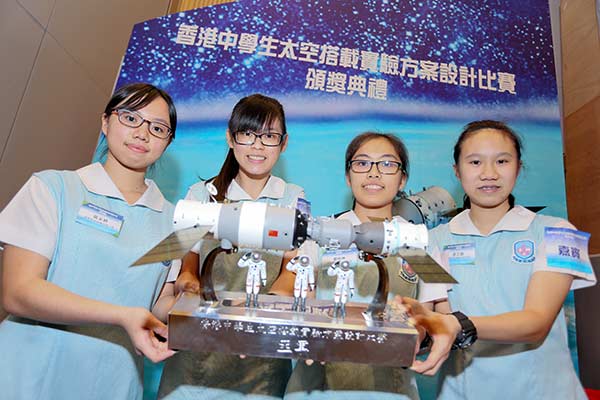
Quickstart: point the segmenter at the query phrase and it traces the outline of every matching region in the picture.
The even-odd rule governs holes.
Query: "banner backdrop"
[[[507,122],[521,134],[524,144],[524,168],[514,192],[518,204],[547,207],[545,213],[566,217],[562,145],[548,0],[464,0],[460,1],[424,0],[389,1],[313,0],[240,0],[154,19],[135,25],[116,85],[139,81],[150,82],[168,91],[174,97],[180,121],[176,138],[154,170],[154,178],[170,201],[182,198],[191,184],[216,175],[226,155],[225,131],[232,108],[241,97],[258,92],[280,99],[288,116],[289,146],[276,167],[275,174],[305,188],[314,215],[327,215],[351,208],[351,197],[344,178],[344,149],[354,136],[366,130],[396,133],[404,140],[410,153],[411,169],[407,189],[417,193],[425,186],[438,185],[448,190],[461,205],[463,193],[452,172],[452,148],[462,127],[471,120],[499,119]],[[566,313],[574,316],[572,306]]]
[[[515,192],[518,203],[529,205],[545,205],[549,214],[566,215],[561,139],[548,1],[467,0],[460,2],[434,1],[240,1],[162,17],[135,25],[116,85],[145,80],[166,89],[175,99],[180,119],[177,137],[155,170],[155,177],[169,201],[183,197],[190,183],[216,175],[227,151],[224,137],[228,118],[234,104],[244,95],[259,92],[278,98],[286,108],[290,144],[276,168],[276,174],[305,188],[316,215],[330,214],[350,208],[352,202],[344,180],[344,151],[351,138],[366,129],[399,134],[409,149],[412,164],[407,188],[414,192],[431,185],[439,185],[450,191],[461,205],[462,192],[452,173],[451,149],[463,125],[474,119],[494,118],[510,122],[525,139],[524,169]]]

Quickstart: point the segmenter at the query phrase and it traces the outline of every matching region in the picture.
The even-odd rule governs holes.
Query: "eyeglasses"
[[[350,160],[349,163],[351,171],[357,173],[367,173],[371,171],[373,165],[376,165],[377,169],[381,174],[388,175],[393,175],[397,173],[402,169],[402,163],[394,161],[388,160],[373,161],[367,160]]]
[[[172,133],[172,129],[168,126],[160,122],[152,121],[143,118],[138,112],[122,109],[118,110],[113,110],[112,113],[118,115],[118,120],[124,125],[132,128],[136,128],[141,126],[144,122],[148,123],[148,132],[152,135],[158,138],[163,139],[167,139]]]
[[[268,132],[258,133],[251,130],[246,130],[234,133],[234,140],[237,144],[242,145],[253,145],[258,137],[261,143],[265,146],[272,147],[279,146],[283,139],[283,134],[275,132]]]

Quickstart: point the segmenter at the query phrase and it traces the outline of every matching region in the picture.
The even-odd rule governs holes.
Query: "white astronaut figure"
[[[345,305],[348,299],[348,295],[353,298],[355,287],[354,276],[354,272],[350,267],[349,261],[345,260],[341,261],[336,261],[328,268],[327,273],[329,276],[333,276],[337,275],[337,277],[334,294],[334,305],[333,316],[334,318],[338,316],[339,311],[343,319],[346,314],[345,309]]]
[[[252,299],[252,303],[253,307],[258,307],[258,294],[260,289],[260,285],[266,286],[267,281],[266,268],[266,263],[259,252],[248,252],[242,256],[238,262],[238,267],[243,268],[247,267],[248,269],[246,280],[246,299],[245,306],[249,307]]]
[[[296,274],[294,285],[294,302],[292,308],[293,311],[297,311],[300,302],[300,310],[304,312],[306,309],[306,297],[309,288],[312,292],[315,287],[314,267],[311,263],[310,257],[303,255],[295,257],[286,264],[286,269]]]

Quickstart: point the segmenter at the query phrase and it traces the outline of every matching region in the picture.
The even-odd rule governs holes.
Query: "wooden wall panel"
[[[594,257],[596,274],[600,276],[599,266],[600,250],[600,44],[595,0],[561,0],[561,36],[563,91],[563,129],[567,202],[569,218],[578,228],[591,233],[590,253],[599,255]],[[598,322],[597,301],[600,297],[600,286],[575,291],[580,378],[584,387],[600,390],[600,378],[597,371],[600,357],[600,347],[598,341],[600,326]]]
[[[172,0],[169,9],[169,13],[174,13],[193,9],[207,6],[219,4],[230,3],[237,0]]]
[[[590,254],[600,254],[600,96],[599,96],[565,118],[564,128],[565,132],[564,144],[565,149],[566,186],[568,211],[570,221],[582,230],[592,233],[590,248]]]
[[[562,0],[561,5],[561,28],[563,80],[564,112],[565,117],[575,112],[600,95],[600,48],[598,28],[596,13],[596,5],[594,0]]]
[[[569,218],[578,228],[592,233],[590,248],[592,254],[600,254],[600,43],[596,13],[596,5],[594,0],[562,0],[561,5],[561,32],[564,121],[564,144],[567,200]]]

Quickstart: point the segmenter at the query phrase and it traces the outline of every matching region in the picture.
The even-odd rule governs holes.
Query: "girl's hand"
[[[452,315],[441,314],[428,309],[414,299],[404,297],[396,299],[404,304],[409,314],[414,320],[417,327],[424,328],[431,337],[433,341],[431,349],[425,361],[415,360],[411,368],[413,371],[426,375],[434,375],[448,357],[457,335],[461,329],[457,319]]]
[[[182,271],[175,283],[175,295],[180,294],[178,293],[183,292],[200,293],[200,283],[198,278],[192,273],[188,271]]]
[[[131,340],[137,353],[145,356],[154,363],[162,361],[176,353],[175,351],[169,350],[166,341],[162,341],[155,335],[159,335],[167,339],[167,326],[161,322],[147,310],[143,308],[132,308],[126,307],[123,312],[121,326],[125,329]]]
[[[311,359],[305,359],[304,361],[307,366],[312,366],[315,362],[315,360]],[[327,363],[324,361],[320,361],[319,364],[323,366]]]
[[[174,288],[174,295],[176,296],[182,292],[200,293],[200,283],[198,273],[198,268],[200,259],[198,254],[190,251],[183,257],[182,262],[181,270],[175,283]]]

